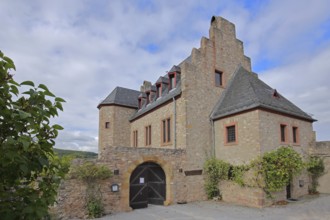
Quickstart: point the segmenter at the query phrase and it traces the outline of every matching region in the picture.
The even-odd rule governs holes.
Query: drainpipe
[[[212,156],[216,157],[214,156],[216,156],[215,153],[215,131],[214,126],[214,122],[211,118],[212,135]]]
[[[174,118],[174,149],[176,149],[176,101],[174,96],[173,99],[173,104]]]

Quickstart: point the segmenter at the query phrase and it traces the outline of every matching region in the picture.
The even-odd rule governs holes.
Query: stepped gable
[[[240,66],[234,75],[229,83],[227,88],[221,96],[210,117],[214,120],[238,113],[256,108],[261,108],[285,114],[292,116],[312,122],[316,120],[302,110],[287,99],[258,78],[257,74],[248,71]]]

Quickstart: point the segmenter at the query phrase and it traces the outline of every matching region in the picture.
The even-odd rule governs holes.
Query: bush
[[[103,212],[103,206],[101,200],[96,198],[91,198],[93,199],[89,199],[89,201],[87,203],[88,216],[92,218],[98,218],[102,216]]]
[[[307,171],[310,173],[312,181],[311,185],[309,189],[309,192],[313,194],[316,193],[317,193],[317,186],[319,185],[318,180],[318,178],[324,174],[325,170],[324,162],[322,158],[318,157],[315,156],[310,158],[308,163],[307,164]]]

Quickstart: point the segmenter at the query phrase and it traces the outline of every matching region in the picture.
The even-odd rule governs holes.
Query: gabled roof
[[[118,105],[129,107],[138,108],[138,97],[140,93],[139,91],[134,90],[121,87],[116,87],[97,107],[99,108],[103,105],[109,105],[113,104]]]
[[[256,108],[261,108],[270,110],[285,114],[303,119],[310,121],[316,121],[312,117],[303,111],[265,83],[259,79],[255,73],[251,73],[240,66],[233,76],[227,87],[221,96],[210,117],[214,120],[231,115],[244,111]]]

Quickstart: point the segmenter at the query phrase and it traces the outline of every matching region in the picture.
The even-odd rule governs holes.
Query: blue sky
[[[246,55],[251,58],[253,70],[258,73],[260,78],[318,120],[314,125],[317,135],[317,140],[330,140],[330,58],[330,2],[326,0],[299,0],[249,1],[239,0],[235,1],[219,0],[202,1],[186,0],[181,1],[123,0],[68,0],[49,1],[45,0],[0,0],[0,49],[15,61],[16,66],[15,79],[19,82],[32,79],[36,84],[44,83],[57,95],[66,99],[65,109],[55,121],[65,127],[58,137],[56,147],[60,148],[97,151],[98,121],[98,113],[97,104],[103,99],[117,86],[121,86],[138,90],[143,80],[156,81],[158,77],[189,56],[193,47],[199,48],[201,37],[208,36],[210,20],[213,15],[222,16],[236,25],[237,38],[243,41]]]

